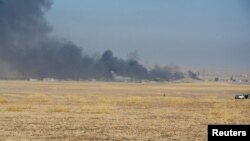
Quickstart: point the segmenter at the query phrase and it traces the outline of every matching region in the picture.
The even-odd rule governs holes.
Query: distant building
[[[28,81],[34,82],[39,80],[33,78],[29,78],[29,80]]]
[[[54,82],[58,81],[54,78],[44,78],[43,81]]]

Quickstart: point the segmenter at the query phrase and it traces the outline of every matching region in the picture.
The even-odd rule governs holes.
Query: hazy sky
[[[96,51],[100,53],[108,49],[112,50],[114,54],[125,59],[129,52],[137,51],[141,62],[145,64],[160,64],[164,65],[175,64],[182,66],[186,66],[202,68],[239,69],[250,71],[250,1],[246,0],[152,0],[55,0],[51,10],[47,13],[48,21],[54,28],[53,34],[71,40],[88,52],[92,53]]]

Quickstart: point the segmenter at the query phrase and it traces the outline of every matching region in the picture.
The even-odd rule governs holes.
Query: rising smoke
[[[63,41],[51,36],[50,34],[52,29],[47,22],[44,16],[45,12],[49,10],[51,5],[51,0],[27,0],[23,1],[17,0],[0,0],[0,77],[10,79],[20,79],[35,78],[39,79],[46,78],[69,79],[79,80],[88,79],[108,80],[112,80],[113,78],[112,74],[128,77],[139,80],[147,79],[152,80],[158,79],[161,80],[172,80],[182,78],[183,74],[177,70],[174,71],[170,68],[162,68],[157,66],[152,69],[148,69],[142,65],[138,63],[138,61],[134,59],[123,60],[118,58],[113,55],[112,51],[108,50],[104,52],[100,58],[96,59],[93,57],[89,56],[73,43],[69,41]]]

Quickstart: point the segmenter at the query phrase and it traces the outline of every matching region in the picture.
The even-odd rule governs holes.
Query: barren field
[[[5,81],[0,81],[0,140],[86,140],[131,140],[180,141],[203,141],[207,140],[207,124],[250,124],[250,100],[234,100],[234,94],[250,93],[250,85],[244,84],[210,83],[206,82],[200,83],[122,83],[100,82],[51,82]]]

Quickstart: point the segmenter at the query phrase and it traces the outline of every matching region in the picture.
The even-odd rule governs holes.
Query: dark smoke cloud
[[[183,74],[180,72],[167,67],[163,68],[157,66],[150,70],[139,64],[137,60],[133,59],[124,60],[116,57],[113,54],[110,50],[105,51],[99,59],[94,59],[94,57],[89,56],[73,43],[69,41],[63,41],[49,35],[52,29],[47,22],[44,16],[45,12],[50,9],[51,4],[52,4],[50,0],[26,0],[22,1],[18,0],[0,0],[0,77],[4,78],[17,79],[37,78],[39,79],[46,78],[69,79],[79,80],[86,79],[111,80],[113,79],[113,72],[117,75],[124,76],[139,80],[147,79],[150,80],[172,80],[182,78]]]

